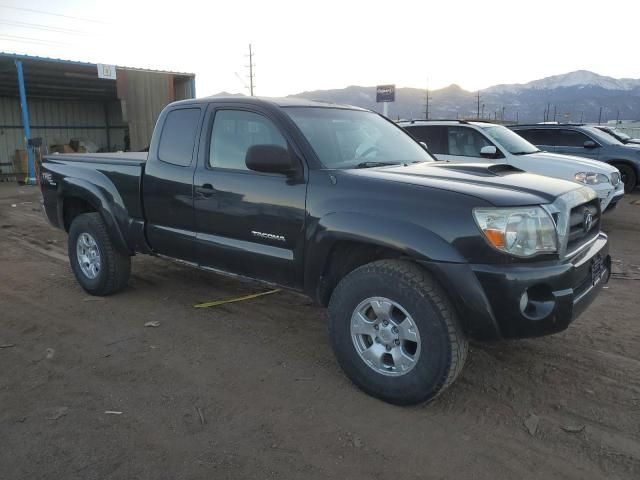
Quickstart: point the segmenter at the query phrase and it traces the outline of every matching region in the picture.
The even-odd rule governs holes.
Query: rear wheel
[[[633,191],[636,187],[637,181],[637,176],[634,168],[626,164],[616,164],[612,164],[620,171],[621,177],[621,181],[623,182],[624,186],[625,193],[629,193]]]
[[[112,294],[121,290],[126,286],[130,273],[130,256],[117,250],[107,232],[106,226],[98,213],[88,213],[77,216],[73,221],[69,230],[68,247],[68,253],[71,267],[76,278],[85,291],[93,295],[103,296]]]
[[[452,384],[464,365],[468,347],[467,341],[459,325],[454,309],[438,284],[425,270],[409,262],[392,260],[382,260],[365,265],[348,274],[336,287],[329,304],[330,338],[335,353],[341,366],[349,378],[366,393],[391,403],[405,405],[430,401]]]

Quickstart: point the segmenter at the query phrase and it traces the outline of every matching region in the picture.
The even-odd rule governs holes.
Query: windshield
[[[433,157],[418,143],[400,128],[377,114],[367,111],[319,107],[284,107],[284,109],[300,129],[325,167],[330,168],[356,168],[417,162],[429,162],[434,161]]]
[[[615,129],[605,128],[599,130],[603,131],[611,135],[617,139],[624,142],[631,139],[631,137],[625,133]]]
[[[601,143],[607,145],[623,145],[623,143],[618,140],[614,135],[607,133],[599,129],[594,127],[584,126],[583,129],[593,136],[597,140]]]
[[[489,127],[485,127],[484,130],[486,134],[502,147],[512,154],[517,155],[521,155],[539,152],[540,151],[537,147],[533,145],[513,131],[503,126],[493,126]]]

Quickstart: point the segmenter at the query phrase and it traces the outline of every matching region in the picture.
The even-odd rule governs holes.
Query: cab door
[[[306,177],[301,157],[280,122],[267,111],[243,105],[213,103],[208,108],[198,162],[194,177],[194,207],[198,264],[204,266],[292,287],[301,287],[304,244]],[[245,163],[246,151],[253,145],[277,145],[287,149],[295,160],[297,171],[293,175],[265,173],[248,170]]]
[[[571,155],[579,156],[598,160],[601,145],[584,133],[576,130],[568,129],[562,129],[557,133],[559,133],[556,150],[556,152]]]
[[[496,147],[491,141],[482,134],[474,129],[466,126],[461,125],[459,126],[447,126],[446,142],[447,150],[447,154],[443,155],[438,155],[440,159],[453,162],[472,163],[504,163],[504,158],[501,153],[500,149]],[[494,146],[500,158],[489,158],[482,156],[481,149],[487,146]]]

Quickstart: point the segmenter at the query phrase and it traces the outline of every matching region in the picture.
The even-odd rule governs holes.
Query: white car
[[[613,208],[624,195],[624,187],[618,169],[605,163],[580,157],[544,152],[511,130],[503,126],[486,122],[412,120],[397,122],[415,138],[426,145],[429,150],[438,160],[471,163],[475,162],[492,163],[507,163],[527,172],[558,178],[575,181],[588,185],[596,191],[600,200],[602,211]]]

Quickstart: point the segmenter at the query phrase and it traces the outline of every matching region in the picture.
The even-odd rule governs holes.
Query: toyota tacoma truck
[[[540,336],[562,331],[588,306],[609,278],[610,262],[607,236],[600,231],[601,207],[594,190],[574,182],[534,175],[505,164],[461,164],[435,161],[425,147],[384,116],[360,108],[292,99],[233,98],[184,100],[167,106],[160,115],[147,153],[55,154],[44,157],[40,181],[46,215],[54,226],[68,231],[68,255],[76,280],[91,295],[110,295],[126,287],[132,255],[144,253],[174,259],[200,268],[266,282],[304,293],[328,309],[330,342],[345,374],[363,391],[393,404],[413,404],[431,400],[453,383],[465,363],[469,338],[484,341]]]

